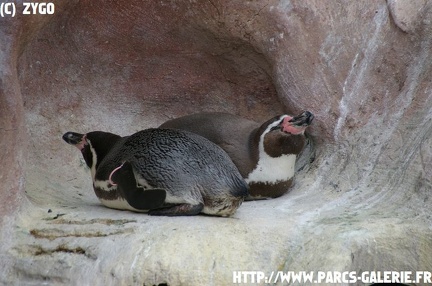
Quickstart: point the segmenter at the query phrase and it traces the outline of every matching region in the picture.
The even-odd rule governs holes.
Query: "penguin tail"
[[[249,186],[241,176],[233,176],[233,181],[234,185],[232,191],[232,195],[236,197],[240,197],[245,198],[249,196]]]

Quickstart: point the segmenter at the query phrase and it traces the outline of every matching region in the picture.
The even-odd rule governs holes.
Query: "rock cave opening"
[[[149,3],[137,6],[133,3],[126,5],[111,3],[100,6],[87,2],[79,2],[58,13],[33,36],[19,58],[18,74],[24,103],[26,127],[29,139],[27,153],[26,176],[26,194],[36,204],[48,207],[52,205],[71,206],[79,205],[82,200],[97,203],[91,187],[91,181],[80,155],[62,142],[61,135],[67,131],[86,132],[100,130],[127,135],[142,129],[157,126],[166,120],[179,116],[204,111],[219,111],[237,114],[259,122],[285,112],[286,108],[279,99],[272,78],[273,67],[263,54],[250,43],[231,34],[217,18],[209,18],[207,9],[215,9],[204,5],[196,14],[191,14],[188,4]]]

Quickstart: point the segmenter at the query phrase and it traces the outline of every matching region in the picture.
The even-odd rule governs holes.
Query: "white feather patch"
[[[117,189],[117,187],[110,184],[109,181],[93,180],[94,187],[96,187],[104,191],[112,191]]]
[[[126,200],[121,198],[120,198],[113,200],[106,200],[99,198],[100,202],[105,206],[109,208],[121,210],[128,210],[136,212],[147,212],[147,210],[138,210],[130,206]]]
[[[100,198],[99,197],[100,202],[105,206],[109,208],[124,210],[128,210],[137,211],[137,210],[130,206],[126,200],[122,198],[118,198],[113,200],[108,200]],[[116,191],[117,187],[110,184],[109,181],[94,180],[93,184],[95,188],[97,188],[103,192]]]
[[[295,169],[296,155],[292,154],[286,154],[275,158],[270,156],[265,152],[264,147],[264,139],[265,135],[269,132],[271,128],[276,126],[288,115],[284,115],[278,120],[269,125],[260,137],[259,146],[259,159],[256,167],[248,176],[246,180],[247,183],[255,183],[259,182],[264,183],[269,183],[273,184],[282,181],[286,181],[290,179],[294,176]]]

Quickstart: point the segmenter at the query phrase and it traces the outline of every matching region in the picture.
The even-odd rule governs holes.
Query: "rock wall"
[[[233,282],[233,270],[306,271],[432,270],[431,177],[432,161],[431,4],[425,1],[221,1],[76,1],[55,1],[55,15],[18,15],[14,18],[0,18],[0,132],[1,186],[0,282],[5,283],[35,284],[150,285],[227,285]],[[159,124],[170,118],[204,110],[232,112],[260,122],[282,112],[297,112],[303,109],[311,110],[316,117],[310,134],[314,141],[316,160],[299,171],[292,192],[276,200],[246,202],[233,218],[193,217],[165,218],[106,209],[100,205],[92,191],[90,176],[77,152],[60,140],[65,131],[107,130],[124,135]]]

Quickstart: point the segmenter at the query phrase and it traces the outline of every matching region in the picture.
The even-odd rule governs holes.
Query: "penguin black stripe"
[[[212,215],[227,216],[232,215],[248,195],[248,186],[228,155],[219,147],[210,141],[198,135],[184,131],[165,129],[147,129],[126,137],[121,137],[111,133],[96,131],[85,134],[70,132],[64,134],[63,138],[66,142],[79,148],[87,164],[92,170],[93,185],[96,194],[103,204],[111,208],[126,209],[137,211],[145,211],[151,209],[148,214],[159,215],[192,215],[201,212]],[[115,185],[109,182],[110,177],[115,181]],[[69,140],[72,136],[76,140]]]
[[[250,199],[265,198],[272,198],[280,196],[288,191],[293,181],[295,163],[297,155],[303,150],[307,141],[303,131],[312,123],[314,116],[310,111],[305,111],[295,117],[286,114],[273,117],[262,124],[231,114],[215,112],[193,114],[170,120],[162,124],[159,128],[169,128],[190,131],[205,137],[224,149],[238,168],[243,177],[249,185]]]

